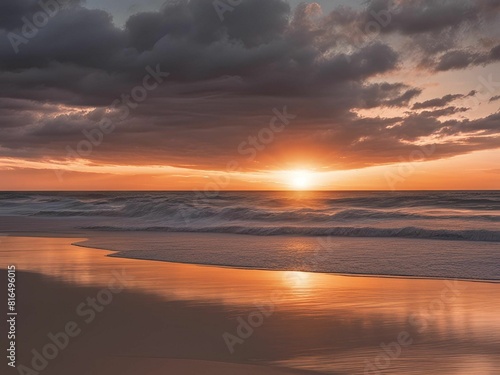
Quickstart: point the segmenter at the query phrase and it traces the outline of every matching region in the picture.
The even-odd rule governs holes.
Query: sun
[[[313,183],[313,175],[310,171],[306,170],[294,170],[288,172],[288,183],[290,187],[296,190],[303,190],[307,189],[311,187]]]

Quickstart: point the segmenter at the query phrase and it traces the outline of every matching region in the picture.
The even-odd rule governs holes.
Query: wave
[[[74,226],[93,225],[93,229],[110,230],[134,230],[230,233],[266,236],[276,235],[375,237],[395,237],[441,239],[473,241],[499,241],[498,224],[500,220],[500,192],[318,192],[301,194],[292,192],[222,192],[211,198],[195,192],[128,192],[0,193],[0,216],[31,216],[72,221]]]
[[[411,219],[434,220],[450,219],[467,220],[482,220],[496,222],[500,222],[500,215],[474,214],[470,215],[450,214],[422,214],[400,211],[390,211],[359,209],[346,209],[333,213],[327,213],[316,210],[302,209],[298,210],[276,211],[253,209],[242,207],[211,208],[207,207],[199,208],[186,205],[181,207],[169,204],[132,204],[119,209],[108,208],[104,209],[91,209],[79,210],[69,209],[36,211],[32,216],[64,217],[92,216],[134,218],[159,218],[170,219],[182,217],[185,221],[206,218],[214,218],[229,220],[260,221],[267,222],[292,221],[325,222],[347,220],[380,219]]]
[[[427,229],[415,227],[387,228],[359,227],[311,227],[291,226],[269,227],[258,227],[240,226],[232,225],[228,226],[186,227],[158,226],[131,227],[107,226],[97,226],[86,226],[79,228],[82,229],[108,231],[148,231],[171,232],[208,233],[244,234],[248,235],[265,236],[287,235],[310,236],[364,237],[414,238],[419,239],[449,240],[466,241],[477,241],[500,242],[500,231],[486,230],[461,230]]]
[[[461,213],[453,213],[451,209],[431,212],[412,212],[401,208],[392,210],[360,208],[322,207],[314,207],[295,209],[284,206],[280,209],[264,207],[259,208],[255,205],[251,208],[242,204],[219,206],[219,204],[194,204],[190,201],[133,199],[119,204],[115,202],[111,203],[107,200],[103,200],[88,202],[75,201],[67,202],[56,202],[57,204],[47,204],[47,202],[33,204],[30,216],[67,217],[81,217],[95,216],[133,218],[147,218],[168,219],[181,217],[190,220],[208,218],[217,218],[227,220],[262,221],[266,222],[291,221],[327,222],[337,220],[390,219],[418,219],[427,220],[444,219],[500,221],[500,214],[483,214],[471,212],[467,214]],[[41,205],[44,209],[37,209]],[[53,209],[47,209],[47,205]]]

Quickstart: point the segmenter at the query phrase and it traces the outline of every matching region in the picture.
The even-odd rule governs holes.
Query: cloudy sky
[[[14,190],[23,189],[287,189],[294,178],[306,179],[308,187],[322,189],[500,189],[500,0],[392,0],[355,1],[215,0],[142,1],[2,0],[0,4],[0,189]]]

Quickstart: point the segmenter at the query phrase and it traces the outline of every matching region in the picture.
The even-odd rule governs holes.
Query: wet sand
[[[48,334],[62,331],[68,322],[74,321],[81,330],[41,373],[52,374],[211,374],[295,374],[305,370],[333,374],[375,373],[394,374],[494,374],[500,367],[499,285],[490,283],[344,276],[298,272],[244,270],[107,257],[112,252],[71,246],[84,238],[2,237],[0,255],[3,281],[7,264],[15,264],[18,271],[18,362],[30,367],[33,349],[41,351],[49,341]],[[112,294],[112,300],[89,321],[87,298],[104,298],[111,285],[122,279],[126,289]],[[232,344],[233,354],[224,340],[225,333],[238,340]],[[247,325],[246,335],[239,335],[238,328],[243,320]],[[393,357],[386,357],[392,348]],[[78,310],[83,302],[85,309]]]
[[[75,337],[69,337],[68,345],[63,349],[59,349],[56,358],[47,360],[47,366],[39,373],[54,374],[103,374],[139,374],[152,375],[169,373],[176,374],[253,374],[274,375],[299,374],[303,372],[260,366],[220,362],[226,358],[213,349],[212,337],[216,336],[224,327],[223,317],[210,307],[194,309],[185,303],[167,302],[155,296],[127,291],[117,294],[112,303],[96,314],[95,319],[87,324],[84,318],[90,316],[80,316],[76,308],[88,298],[97,296],[102,288],[77,286],[34,273],[18,272],[18,310],[17,365],[33,369],[34,350],[43,355],[48,345],[53,344],[50,333],[56,336],[64,335],[66,326],[70,322],[76,323],[79,334]],[[1,279],[6,280],[6,270],[0,270]],[[190,360],[189,355],[194,355],[205,360]],[[19,373],[3,364],[8,371],[3,373]],[[203,321],[211,326],[204,328]]]

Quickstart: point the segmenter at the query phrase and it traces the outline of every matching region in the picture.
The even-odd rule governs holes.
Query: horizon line
[[[231,190],[227,189],[218,191],[218,193],[229,192],[291,192],[295,193],[302,192],[421,192],[425,191],[436,192],[450,192],[454,191],[475,192],[482,192],[486,191],[495,192],[500,192],[500,188],[498,189],[393,189],[395,190],[387,189],[332,189],[328,190],[308,189],[296,189],[298,190],[290,189],[252,189],[248,190],[242,189],[237,189]],[[186,190],[172,189],[165,190],[157,189],[150,190],[146,189],[127,189],[114,190],[110,189],[98,190],[77,190],[73,189],[55,190],[48,189],[44,190],[4,190],[0,189],[0,193],[33,192],[33,193],[44,192],[204,192],[204,189],[190,189]],[[214,193],[217,191],[210,191],[207,193]]]

